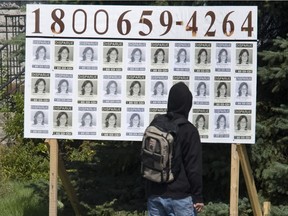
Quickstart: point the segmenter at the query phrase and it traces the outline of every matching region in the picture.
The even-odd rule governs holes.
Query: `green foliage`
[[[2,172],[3,178],[8,179],[21,180],[46,179],[47,181],[49,174],[49,164],[47,158],[46,159],[47,153],[45,152],[46,146],[42,142],[35,146],[32,142],[29,142],[24,145],[14,145],[10,147],[5,147],[1,148],[0,155],[0,168]]]
[[[95,142],[90,144],[94,147],[95,154],[93,159],[97,164],[99,171],[104,174],[108,173],[110,175],[129,174],[136,172],[135,168],[139,166],[139,162],[140,142],[115,142],[111,141],[109,142],[101,142],[99,143]]]
[[[135,211],[144,211],[145,207],[143,184],[140,174],[139,152],[141,143],[137,142],[106,142],[84,141],[80,146],[66,143],[66,145],[59,145],[65,160],[66,168],[69,172],[69,175],[81,201],[86,210],[87,214],[94,215],[109,215],[113,212],[117,215],[121,215],[120,212],[127,212],[123,215],[129,214],[133,215]],[[63,200],[66,207],[68,204],[68,200]]]
[[[273,41],[273,45],[268,51],[264,51],[258,54],[262,59],[262,67],[259,67],[258,75],[260,83],[259,88],[259,101],[257,104],[257,144],[251,148],[252,152],[252,162],[254,163],[255,171],[255,176],[260,187],[262,195],[275,204],[282,204],[287,205],[288,201],[287,196],[288,198],[288,176],[287,172],[288,168],[288,150],[287,146],[288,136],[288,71],[288,38],[285,39],[278,37]]]
[[[285,39],[278,37],[273,41],[273,47],[268,50],[263,50],[265,51],[259,53],[259,55],[262,59],[264,65],[258,69],[258,74],[261,83],[265,91],[265,95],[261,95],[264,99],[269,101],[272,97],[265,97],[268,96],[273,96],[273,103],[277,103],[277,105],[283,104],[287,103],[288,94],[287,92],[288,88],[287,84],[288,76],[288,71],[287,67],[288,63],[288,39]],[[287,100],[280,100],[285,98]]]
[[[272,206],[271,209],[271,216],[288,216],[288,207],[287,205],[285,206],[282,205],[278,206]]]
[[[229,215],[229,205],[224,203],[217,203],[209,202],[209,203],[205,205],[203,211],[199,214],[197,215],[202,216],[225,216]]]
[[[91,216],[95,216],[99,215],[104,216],[115,216],[113,215],[122,216],[144,216],[146,215],[145,212],[141,212],[135,211],[131,212],[123,211],[115,211],[114,207],[112,206],[114,205],[116,200],[115,199],[110,202],[107,202],[102,205],[98,205],[92,208],[89,206],[88,205],[84,205],[88,210],[88,211],[87,215]]]
[[[225,216],[229,215],[229,213],[230,209],[228,204],[220,202],[221,203],[217,203],[209,202],[209,203],[205,205],[203,211],[197,215],[200,216]],[[253,214],[251,207],[247,198],[242,198],[244,199],[239,199],[238,210],[239,216],[252,216]]]
[[[24,125],[24,96],[21,94],[15,94],[12,98],[15,109],[14,113],[3,110],[5,119],[4,131],[11,141],[11,147],[2,147],[0,150],[0,165],[1,175],[3,179],[25,180],[40,179],[48,179],[49,164],[47,159],[48,151],[46,146],[42,141],[34,139],[35,140],[23,139]]]
[[[95,151],[92,147],[98,144],[92,144],[88,141],[83,141],[83,143],[76,147],[76,148],[70,145],[72,144],[67,143],[63,145],[64,150],[65,152],[65,156],[66,160],[71,162],[72,161],[90,162],[92,162],[93,158],[95,155]]]
[[[24,95],[19,93],[16,94],[12,96],[12,101],[14,109],[14,112],[10,112],[9,108],[5,108],[0,111],[4,113],[4,122],[5,120],[4,130],[6,134],[11,139],[16,143],[22,144],[24,141],[23,137],[24,131]]]
[[[12,38],[8,40],[4,40],[0,42],[5,45],[5,44],[9,44],[14,46],[18,48],[17,49],[11,53],[10,52],[9,58],[13,60],[15,60],[15,58],[21,63],[25,61],[25,33],[19,33],[19,34]]]
[[[203,179],[204,183],[203,192],[206,202],[212,201],[215,202],[224,202],[229,201],[230,179],[230,162],[231,144],[221,144],[221,146],[218,145],[205,143],[203,146]],[[218,185],[215,188],[215,182]],[[210,192],[213,191],[213,193]]]
[[[47,200],[43,199],[42,193],[41,195],[35,189],[32,184],[27,184],[16,182],[11,182],[9,183],[1,184],[0,187],[0,216],[20,216],[27,215],[31,216],[48,215],[48,204]]]
[[[264,170],[263,171],[262,176],[264,181],[263,184],[265,187],[265,189],[270,196],[272,201],[277,200],[282,197],[284,199],[288,197],[287,177],[288,175],[288,168],[287,164],[283,164],[274,161],[270,164],[271,165]]]
[[[114,211],[113,206],[113,205],[115,201],[115,200],[110,201],[112,202],[107,202],[100,206],[96,206],[93,208],[91,208],[87,205],[83,205],[88,208],[88,212],[90,212],[86,215],[96,215],[111,216]]]
[[[157,0],[151,5],[160,6],[168,6],[168,1],[164,0]]]
[[[251,207],[250,202],[248,198],[244,197],[245,198],[239,199],[238,206],[239,216],[247,216],[251,215],[252,216],[253,214],[252,208]]]

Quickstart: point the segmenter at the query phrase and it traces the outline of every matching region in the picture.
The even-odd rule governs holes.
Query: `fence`
[[[24,37],[26,17],[25,15],[5,15],[5,32],[0,32],[0,33],[5,34],[5,41],[1,44],[0,51],[0,94],[0,108],[4,106],[8,106],[13,109],[9,104],[12,93],[13,94],[16,92],[22,92],[24,87],[24,76],[25,72],[24,63],[24,51],[25,37]]]

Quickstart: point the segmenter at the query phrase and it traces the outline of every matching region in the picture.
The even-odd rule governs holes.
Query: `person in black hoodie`
[[[184,216],[196,216],[197,212],[200,212],[204,206],[202,194],[202,148],[198,131],[194,125],[190,123],[181,125],[177,134],[177,144],[181,144],[182,162],[180,172],[173,182],[169,183],[157,183],[147,180],[145,185],[146,195],[148,199],[147,204],[149,216],[165,216],[169,215]],[[182,82],[173,85],[169,92],[168,101],[167,113],[172,114],[175,119],[183,116],[187,119],[192,106],[193,97],[188,87]]]

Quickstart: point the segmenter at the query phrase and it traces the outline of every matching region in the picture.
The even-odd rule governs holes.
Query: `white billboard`
[[[189,7],[123,6],[47,5],[27,5],[26,54],[25,97],[25,137],[34,138],[117,140],[141,140],[144,131],[155,115],[166,111],[168,92],[172,85],[180,81],[185,82],[193,94],[193,107],[188,119],[198,128],[202,142],[221,143],[255,143],[257,45],[257,7]]]

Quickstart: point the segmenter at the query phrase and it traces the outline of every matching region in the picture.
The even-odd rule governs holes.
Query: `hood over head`
[[[188,120],[189,111],[191,110],[192,106],[193,97],[192,94],[187,86],[183,82],[179,82],[172,86],[172,87],[169,92],[168,101],[167,113],[176,113],[185,116]]]

